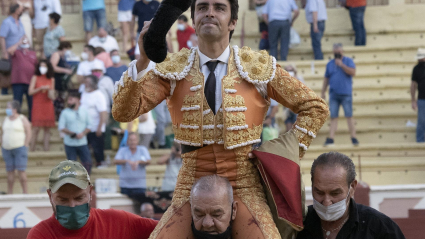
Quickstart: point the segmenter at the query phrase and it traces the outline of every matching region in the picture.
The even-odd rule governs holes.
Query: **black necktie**
[[[216,113],[215,110],[215,102],[216,82],[216,78],[214,73],[215,69],[219,62],[220,61],[210,61],[206,63],[206,64],[210,71],[210,73],[207,79],[205,86],[204,91],[208,104],[213,112]]]

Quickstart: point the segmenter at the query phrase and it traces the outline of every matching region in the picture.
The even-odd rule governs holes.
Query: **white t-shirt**
[[[113,50],[119,50],[119,47],[117,42],[115,38],[109,35],[108,35],[105,42],[101,42],[99,36],[95,36],[90,39],[89,41],[89,45],[91,45],[96,48],[96,47],[100,47],[104,48],[106,52],[110,53]]]
[[[92,66],[94,62],[99,62],[103,65],[105,64],[100,60],[95,58],[93,61],[83,61],[79,63],[77,71],[77,75],[85,76],[93,74],[92,73]],[[106,70],[104,66],[103,68],[103,72],[106,73]]]
[[[55,12],[59,14],[60,15],[62,15],[61,4],[59,0],[34,0],[34,17],[33,22],[35,30],[36,29],[43,29],[48,27],[49,25],[49,14]]]
[[[98,84],[98,89],[102,92],[104,96],[106,101],[107,111],[109,113],[111,112],[112,102],[112,98],[114,91],[114,84],[112,79],[108,76],[103,76],[100,80]]]
[[[81,96],[81,107],[83,107],[87,110],[88,110],[90,121],[89,119],[89,124],[88,128],[92,131],[90,132],[96,132],[99,124],[100,118],[100,113],[103,112],[107,111],[107,107],[105,98],[103,94],[100,90],[94,90],[96,91],[88,92],[84,91]],[[105,128],[106,124],[104,123],[102,126],[102,132],[105,132]]]
[[[156,129],[156,125],[152,115],[152,113],[150,110],[147,114],[147,120],[144,122],[139,123],[138,132],[140,134],[154,134]]]

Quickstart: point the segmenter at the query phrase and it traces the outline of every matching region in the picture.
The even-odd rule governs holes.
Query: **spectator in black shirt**
[[[138,36],[142,29],[145,21],[150,21],[154,16],[160,4],[158,1],[154,0],[140,0],[135,3],[133,7],[132,14],[132,19],[130,27],[131,39],[137,43]],[[138,19],[137,38],[134,34],[134,31],[136,16]]]
[[[321,154],[313,163],[311,170],[313,205],[308,207],[308,212],[304,222],[304,229],[298,234],[297,239],[393,239],[403,239],[405,238],[398,225],[385,215],[372,208],[356,203],[352,197],[354,194],[357,184],[355,166],[350,158],[342,154],[335,152]]]
[[[417,125],[416,134],[416,142],[425,142],[425,48],[419,48],[416,56],[418,63],[414,68],[412,73],[411,94],[412,106],[413,110],[418,111]],[[418,97],[416,100],[416,90],[418,90]]]

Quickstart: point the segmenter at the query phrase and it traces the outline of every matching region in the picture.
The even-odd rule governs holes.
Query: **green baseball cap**
[[[54,194],[62,185],[69,183],[74,185],[82,189],[86,189],[90,183],[90,179],[89,175],[87,171],[82,164],[76,161],[67,160],[61,162],[55,167],[52,170],[49,177],[49,188]]]

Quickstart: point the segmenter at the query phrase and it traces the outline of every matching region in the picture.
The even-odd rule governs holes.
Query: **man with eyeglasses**
[[[80,99],[81,97],[79,92],[74,92],[69,92],[67,103],[68,107],[63,110],[60,115],[59,122],[59,129],[61,133],[65,134],[64,139],[64,143],[66,155],[68,160],[77,161],[77,155],[80,159],[82,164],[90,175],[92,165],[91,158],[86,135],[90,132],[89,125],[89,116],[88,112],[84,107],[80,107]]]

